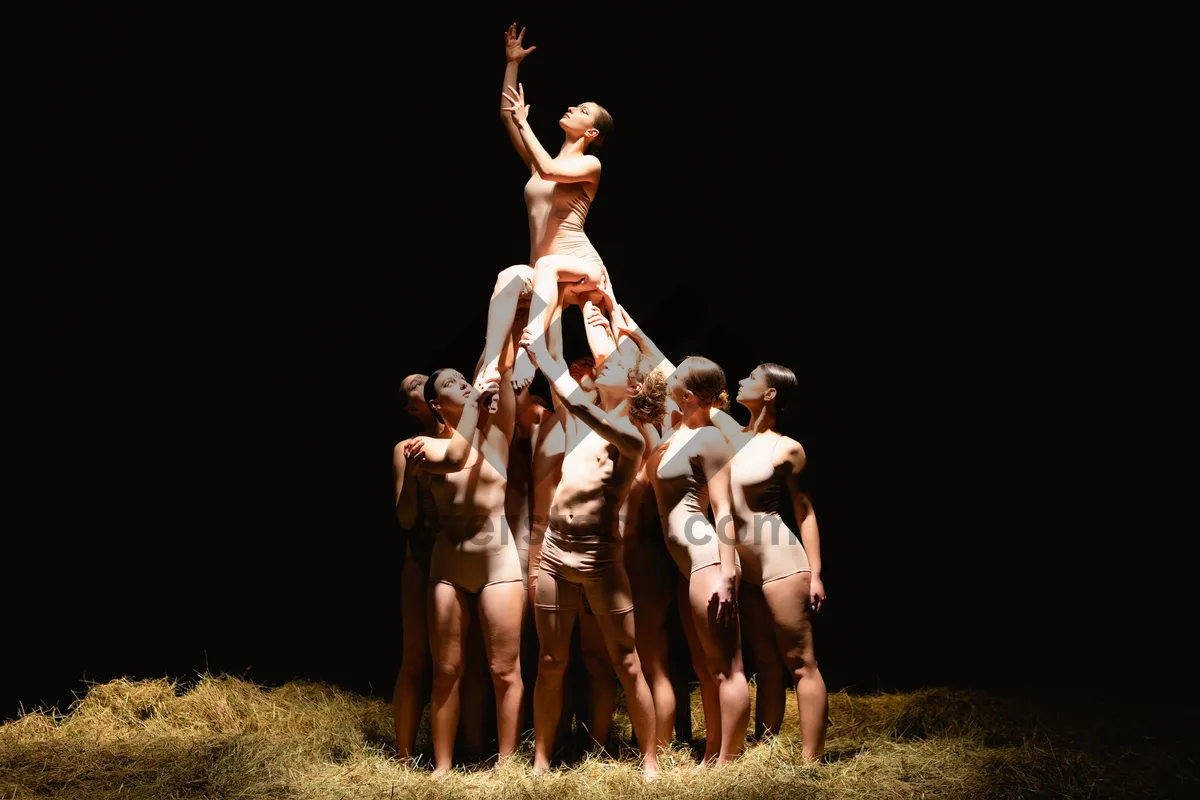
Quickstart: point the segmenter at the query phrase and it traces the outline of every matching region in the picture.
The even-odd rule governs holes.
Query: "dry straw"
[[[832,695],[826,763],[803,764],[793,696],[781,735],[752,745],[740,760],[726,767],[697,770],[692,748],[677,743],[662,752],[662,778],[645,785],[632,750],[624,749],[620,759],[590,755],[547,776],[533,777],[530,768],[531,743],[525,742],[518,757],[496,769],[487,765],[457,770],[445,779],[433,781],[426,766],[409,767],[394,760],[391,705],[322,684],[297,681],[272,690],[234,677],[206,675],[187,685],[165,679],[141,681],[118,680],[95,686],[64,715],[39,710],[0,727],[0,798],[102,799],[239,798],[245,800],[339,798],[552,798],[559,800],[595,800],[599,798],[805,798],[1122,797],[1164,796],[1149,783],[1167,767],[1166,755],[1119,759],[1105,751],[1093,727],[1050,732],[1034,707],[977,693],[933,689],[910,694]],[[692,698],[696,748],[703,749],[703,719],[698,692]],[[629,720],[619,711],[614,732],[628,739]],[[1195,773],[1171,776],[1174,786],[1195,785]],[[428,749],[427,730],[423,730],[417,745]]]

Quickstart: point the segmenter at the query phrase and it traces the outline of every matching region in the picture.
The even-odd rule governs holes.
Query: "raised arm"
[[[712,509],[721,571],[722,585],[717,593],[718,605],[716,616],[717,621],[731,623],[736,612],[736,530],[732,514],[732,492],[729,467],[733,452],[729,442],[714,428],[704,427],[697,432],[696,437],[703,437],[699,443],[701,460],[707,482]]]
[[[631,317],[622,305],[617,307],[613,314],[613,324],[619,348],[623,336],[628,336],[638,347],[656,366],[662,373],[665,378],[669,377],[674,371],[676,367],[655,344],[650,338]]]
[[[805,485],[806,455],[801,445],[793,440],[788,439],[787,459],[791,467],[787,475],[787,484],[792,503],[800,538],[805,550],[811,570],[810,602],[814,610],[819,611],[825,599],[825,591],[821,575],[821,566],[820,539],[816,515]]]
[[[568,408],[570,413],[619,449],[623,456],[640,457],[646,442],[640,432],[635,431],[631,433],[620,430],[613,426],[606,413],[592,402],[571,376],[565,364],[549,352],[544,336],[535,336],[528,330],[522,335],[521,346],[526,347],[532,360],[550,382],[553,391]]]
[[[544,179],[563,183],[598,182],[601,170],[601,161],[594,155],[563,156],[552,158],[533,133],[527,122],[529,108],[526,104],[522,84],[506,84],[502,98],[510,104],[504,109],[510,116],[529,155],[533,165]]]
[[[536,47],[524,48],[522,43],[525,27],[517,34],[515,22],[504,33],[506,64],[503,87],[517,85],[519,64],[530,53],[534,51]],[[516,152],[528,167],[532,168],[533,162],[528,149],[524,143],[512,115],[507,109],[507,103],[502,99],[500,109],[501,119]]]
[[[465,405],[457,427],[453,429],[451,436],[447,438],[419,436],[410,440],[409,448],[419,446],[423,449],[422,470],[434,473],[449,473],[458,471],[465,466],[471,451],[471,443],[482,417],[500,390],[499,381],[491,381],[484,385],[483,390],[474,392],[470,401]]]

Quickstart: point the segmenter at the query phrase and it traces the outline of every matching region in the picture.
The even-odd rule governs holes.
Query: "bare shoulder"
[[[793,474],[803,472],[807,462],[806,454],[800,442],[784,435],[776,446],[776,458],[781,459],[781,463],[791,464]]]
[[[727,455],[731,453],[732,449],[729,441],[716,425],[708,425],[699,429],[693,437],[693,442],[698,451],[709,453],[722,453]]]

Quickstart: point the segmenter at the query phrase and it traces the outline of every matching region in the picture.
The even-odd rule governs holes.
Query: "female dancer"
[[[416,437],[408,449],[422,448],[421,470],[430,473],[431,492],[437,508],[439,534],[434,544],[430,569],[430,640],[435,666],[431,719],[434,744],[435,776],[445,774],[451,767],[463,666],[464,636],[471,613],[468,598],[475,595],[496,697],[499,754],[502,761],[516,750],[523,687],[519,659],[524,600],[520,563],[515,543],[505,530],[504,503],[507,464],[514,423],[514,397],[509,381],[487,383],[482,391],[475,391],[462,375],[451,368],[434,371],[423,389],[427,406],[446,424],[438,437]]]
[[[827,690],[814,656],[811,617],[825,601],[825,590],[820,575],[821,562],[817,518],[802,482],[807,458],[800,444],[776,431],[777,417],[797,383],[795,373],[775,363],[762,363],[740,382],[736,400],[752,413],[748,425],[732,440],[737,453],[731,464],[733,507],[743,574],[741,596],[749,637],[759,669],[756,705],[756,735],[779,732],[785,705],[784,666],[796,691],[804,760],[815,761],[823,754],[827,714]],[[799,538],[786,526],[778,511],[785,500],[791,502],[799,530]]]
[[[394,447],[394,462],[396,509],[400,526],[407,532],[405,561],[401,576],[402,658],[393,693],[394,725],[399,759],[412,759],[415,739],[423,707],[423,684],[429,669],[429,642],[426,620],[429,565],[437,526],[427,480],[419,480],[420,447],[409,447],[409,438]],[[413,373],[402,380],[401,390],[405,398],[405,411],[420,422],[426,436],[437,437],[444,428],[424,402],[423,391],[427,376]]]
[[[615,350],[595,377],[600,405],[590,403],[557,355],[550,352],[545,331],[535,336],[527,329],[520,340],[569,413],[564,422],[567,438],[561,478],[553,500],[551,518],[542,543],[535,606],[541,653],[535,696],[535,771],[548,771],[561,709],[563,672],[582,590],[586,591],[613,665],[625,689],[628,707],[643,758],[644,775],[650,780],[657,775],[657,754],[652,701],[636,653],[632,598],[621,549],[618,514],[648,444],[637,424],[661,419],[664,388],[660,375],[641,372],[640,359],[631,360]]]
[[[749,717],[749,697],[742,661],[736,605],[737,559],[731,509],[728,463],[733,454],[728,441],[710,421],[712,407],[725,405],[724,376],[718,365],[701,357],[686,358],[668,379],[668,386],[683,415],[679,429],[653,453],[645,474],[655,493],[668,549],[687,582],[680,585],[680,604],[691,608],[691,615],[683,614],[704,703],[706,731],[705,762],[727,763],[743,751]],[[705,515],[710,504],[718,527],[714,528]]]
[[[570,107],[558,122],[565,136],[557,156],[551,157],[527,125],[528,108],[517,75],[520,62],[536,48],[523,48],[524,29],[517,33],[515,23],[504,33],[507,64],[505,72],[501,117],[516,152],[531,173],[525,189],[530,231],[530,264],[533,268],[532,288],[544,306],[552,306],[558,299],[557,283],[578,283],[580,289],[608,286],[604,265],[583,229],[590,204],[596,195],[600,178],[600,161],[595,154],[613,128],[611,115],[595,101]],[[478,380],[484,382],[499,379],[498,361],[516,307],[502,306],[489,316],[485,349],[485,366]],[[518,353],[512,378],[518,390],[530,382],[536,371],[523,351]],[[526,329],[541,337],[546,329],[546,321],[554,312],[536,308]]]

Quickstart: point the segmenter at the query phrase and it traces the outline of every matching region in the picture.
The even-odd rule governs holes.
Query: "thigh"
[[[632,610],[634,606],[631,587],[628,575],[620,560],[616,560],[595,575],[590,577],[583,586],[591,609],[597,615],[620,613]]]
[[[555,273],[559,283],[571,283],[578,284],[574,288],[578,290],[594,289],[599,286],[603,276],[603,265],[597,261],[564,254],[550,254],[538,259],[535,266],[537,270],[550,270]]]
[[[480,622],[489,660],[494,665],[515,660],[519,655],[525,602],[525,593],[523,584],[513,581],[488,585],[482,591],[478,600]]]
[[[446,583],[432,583],[429,604],[429,630],[430,646],[439,664],[461,665],[463,658],[463,645],[470,619],[468,600],[466,593],[456,586]]]
[[[696,638],[701,645],[706,658],[721,665],[722,671],[726,671],[740,654],[740,628],[735,619],[731,624],[728,620],[717,622],[716,617],[717,604],[713,597],[713,587],[720,574],[720,564],[704,567],[692,573],[689,583],[689,602],[695,627]]]
[[[811,583],[811,572],[800,572],[787,577],[764,584],[762,590],[774,629],[777,646],[781,654],[788,659],[811,658],[813,650],[812,631],[812,616],[809,598]]]
[[[568,662],[574,625],[579,612],[578,607],[552,609],[537,607],[535,611],[535,620],[539,643],[539,653],[542,658],[550,657],[562,664]]]
[[[778,661],[777,649],[773,622],[760,586],[743,581],[739,593],[739,616],[747,639],[756,664],[761,666],[765,663]]]
[[[404,566],[402,574],[402,606],[401,610],[403,639],[403,651],[407,655],[425,652],[429,647],[428,625],[428,600],[430,583],[424,572],[410,559]]]
[[[580,605],[581,587],[577,584],[572,583],[546,567],[547,562],[543,561],[539,568],[534,595],[534,604],[536,609],[553,610],[564,610],[569,609],[574,612],[578,612]]]

